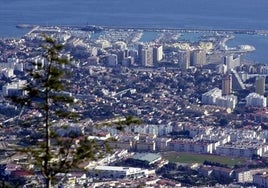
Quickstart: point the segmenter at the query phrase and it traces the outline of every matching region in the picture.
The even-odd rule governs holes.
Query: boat
[[[29,24],[28,24],[19,24],[15,26],[18,28],[22,28],[22,29],[26,28],[27,29],[31,29],[37,26]]]
[[[80,29],[83,31],[88,31],[99,32],[103,31],[103,27],[99,26],[91,25],[87,25],[89,26],[86,26]]]
[[[239,50],[249,52],[256,50],[254,46],[248,45],[240,45],[238,46]]]

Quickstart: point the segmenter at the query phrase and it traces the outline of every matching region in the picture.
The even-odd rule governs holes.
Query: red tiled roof
[[[12,176],[17,177],[27,177],[32,176],[35,174],[33,172],[25,170],[14,170],[16,171],[12,171],[11,174]]]

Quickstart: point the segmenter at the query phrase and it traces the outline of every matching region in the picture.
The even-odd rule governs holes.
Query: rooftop
[[[97,170],[110,171],[119,171],[132,172],[136,172],[141,170],[141,168],[126,167],[116,166],[98,166],[93,170]]]
[[[130,158],[143,161],[147,161],[147,162],[151,163],[157,160],[161,159],[161,155],[152,153],[138,153],[136,154]]]

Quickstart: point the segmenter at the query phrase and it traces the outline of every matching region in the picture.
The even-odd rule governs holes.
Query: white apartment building
[[[171,138],[156,138],[156,150],[159,151],[168,151],[168,147],[170,141],[171,143]]]
[[[170,125],[166,125],[162,124],[158,125],[150,124],[144,124],[146,125],[142,125],[131,127],[126,127],[125,132],[131,132],[143,134],[151,134],[159,136],[163,136],[168,134],[172,132],[173,131],[173,127]]]
[[[190,61],[191,65],[199,67],[201,67],[206,64],[206,52],[205,50],[201,50],[197,49],[199,50],[193,50],[191,53],[190,57]]]
[[[198,140],[188,139],[175,139],[177,140],[173,140],[168,143],[168,147],[170,151],[188,152],[203,153],[212,153],[212,151],[214,147],[215,143],[214,142]]]
[[[121,41],[116,41],[113,45],[113,47],[118,49],[123,50],[127,49],[127,44],[125,42]]]
[[[222,106],[221,107],[234,109],[237,103],[237,97],[233,95],[226,95],[228,96],[223,96],[216,98],[216,103],[214,103],[218,106]]]
[[[227,72],[227,66],[223,64],[218,64],[220,65],[216,66],[216,72],[220,74],[226,74]]]
[[[149,47],[144,49],[141,51],[141,65],[147,67],[152,67],[153,65],[153,48]]]
[[[101,48],[103,49],[108,48],[112,46],[110,42],[106,40],[102,39],[98,39],[100,40],[96,40],[95,45],[96,47]]]
[[[218,146],[216,149],[215,153],[219,155],[228,156],[243,157],[250,158],[254,155],[256,155],[263,156],[263,155],[268,149],[268,145],[267,145],[263,143],[257,143],[253,141],[251,142],[240,140],[241,141],[226,144]]]
[[[23,91],[23,87],[25,86],[26,82],[25,80],[18,80],[18,81],[10,83],[7,84],[2,87],[2,95],[5,96],[18,95],[18,96],[20,95],[24,95],[25,93],[25,91]]]
[[[152,152],[156,151],[156,144],[155,140],[140,140],[135,143],[135,147],[134,149],[139,152]]]
[[[256,174],[260,173],[262,174],[264,172],[268,171],[268,169],[266,168],[262,169],[255,169],[243,171],[237,173],[237,181],[241,183],[253,183],[253,176]]]
[[[163,46],[161,45],[155,45],[153,48],[153,62],[156,63],[162,60],[163,58]]]
[[[134,178],[138,178],[147,176],[148,174],[148,170],[146,169],[136,168],[128,167],[110,166],[98,166],[93,169],[90,169],[88,174],[93,177],[101,178],[114,179]]]
[[[222,90],[219,89],[219,88],[215,88],[203,94],[202,95],[202,103],[205,104],[209,104],[214,105],[216,103],[216,99],[222,96]]]
[[[0,68],[0,76],[4,76],[8,78],[15,76],[14,75],[14,69],[6,68]]]
[[[181,69],[183,70],[187,70],[189,68],[190,64],[190,51],[186,50],[179,50],[178,53],[178,62],[180,66]]]
[[[260,69],[259,73],[262,74],[268,74],[268,66],[266,65],[267,66],[262,66]]]
[[[224,57],[223,62],[227,67],[228,70],[234,69],[235,68],[239,66],[240,66],[241,62],[240,64],[240,56],[238,56],[228,55]]]
[[[216,105],[221,107],[234,109],[237,103],[237,97],[233,95],[230,95],[222,96],[222,90],[219,89],[219,88],[215,88],[203,94],[202,95],[202,102],[203,104]]]
[[[259,94],[255,93],[250,93],[246,98],[246,102],[247,106],[256,107],[266,107],[267,105],[267,98]]]

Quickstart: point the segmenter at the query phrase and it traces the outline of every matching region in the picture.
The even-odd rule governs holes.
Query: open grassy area
[[[171,162],[178,163],[202,163],[206,160],[207,161],[214,162],[222,164],[225,164],[229,166],[240,165],[245,163],[246,161],[245,159],[241,158],[237,158],[222,156],[213,155],[205,154],[186,153],[184,153],[186,152],[169,152],[161,154],[163,157]]]

